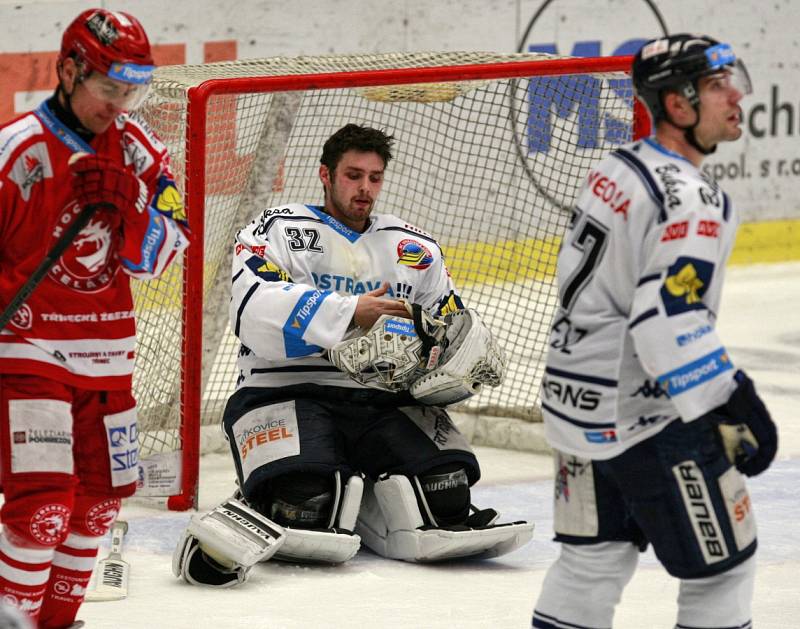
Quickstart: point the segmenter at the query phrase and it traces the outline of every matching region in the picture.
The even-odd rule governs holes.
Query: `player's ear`
[[[319,168],[319,177],[323,185],[327,190],[331,185],[332,174],[327,165],[322,164]]]
[[[692,123],[696,114],[694,109],[688,99],[680,93],[672,91],[668,91],[662,95],[664,108],[668,115],[668,118],[681,126]]]
[[[57,68],[60,81],[64,90],[67,94],[71,94],[74,88],[78,74],[78,68],[74,58],[68,57],[61,62]]]

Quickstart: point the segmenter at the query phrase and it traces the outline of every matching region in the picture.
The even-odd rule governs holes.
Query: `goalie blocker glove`
[[[755,476],[766,470],[776,455],[778,442],[777,429],[765,405],[756,392],[753,381],[740,369],[734,376],[738,385],[726,404],[711,411],[707,416],[717,423],[727,458],[742,473],[748,476]]]
[[[235,498],[231,498],[203,516],[193,515],[173,554],[172,568],[175,576],[195,585],[203,585],[220,588],[231,587],[246,581],[250,570],[255,563],[266,560],[276,553],[285,540],[285,532],[281,527]]]

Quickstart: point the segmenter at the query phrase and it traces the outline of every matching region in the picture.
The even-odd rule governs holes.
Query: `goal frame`
[[[181,367],[183,374],[183,385],[180,392],[181,420],[179,428],[182,453],[180,493],[167,498],[167,509],[180,511],[196,508],[198,498],[202,386],[204,251],[206,149],[205,145],[208,104],[211,97],[228,94],[246,94],[379,86],[434,83],[488,79],[507,79],[587,73],[630,72],[633,56],[557,59],[396,69],[386,69],[277,76],[219,78],[210,79],[188,89],[186,119],[186,159],[184,189],[186,212],[190,220],[191,242],[184,255]],[[634,97],[632,137],[637,140],[650,132],[650,119],[642,104]]]

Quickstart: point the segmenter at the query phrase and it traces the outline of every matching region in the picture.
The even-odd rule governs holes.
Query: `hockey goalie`
[[[504,354],[474,309],[465,308],[448,273],[438,243],[425,232],[391,215],[371,214],[391,155],[392,138],[380,130],[349,124],[332,135],[324,145],[318,173],[326,196],[324,206],[292,204],[267,209],[236,235],[232,276],[231,326],[241,342],[238,387],[227,403],[222,423],[233,455],[238,483],[236,495],[206,515],[193,517],[176,548],[172,571],[190,583],[224,587],[244,582],[253,564],[273,558],[286,561],[337,564],[352,559],[362,544],[383,557],[413,562],[434,562],[464,557],[489,558],[505,554],[530,541],[534,525],[526,522],[499,523],[497,511],[473,507],[470,488],[480,479],[480,467],[473,451],[447,415],[446,407],[501,383],[505,366]]]

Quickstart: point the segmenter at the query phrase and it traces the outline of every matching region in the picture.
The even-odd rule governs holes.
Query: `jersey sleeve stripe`
[[[236,282],[239,277],[243,274],[244,270],[245,269],[240,269],[232,278],[231,284],[232,282],[232,284]]]
[[[729,220],[730,210],[730,200],[728,195],[723,190],[722,194],[723,198],[723,218],[726,222]]]
[[[259,288],[259,284],[254,284],[248,291],[242,300],[237,312],[235,329],[234,333],[238,338],[240,331],[241,319],[244,309],[254,293]]]
[[[631,330],[646,320],[655,316],[658,314],[657,308],[653,308],[646,311],[634,319],[629,325],[629,330]]]
[[[554,409],[545,403],[542,403],[542,408],[552,415],[556,417],[581,428],[590,429],[600,429],[605,428],[612,429],[616,429],[616,422],[587,422],[570,417]]]
[[[550,367],[546,367],[545,372],[551,375],[588,383],[595,384],[602,386],[615,388],[619,385],[617,380],[602,378],[594,376],[566,371]]]
[[[623,149],[619,149],[611,154],[630,167],[638,176],[644,185],[649,194],[658,207],[658,223],[664,222],[668,219],[666,211],[664,207],[664,198],[662,193],[646,166],[634,155],[629,151]]]
[[[652,281],[658,281],[661,277],[661,273],[657,274],[653,274],[641,277],[637,283],[637,287],[641,286]]]

